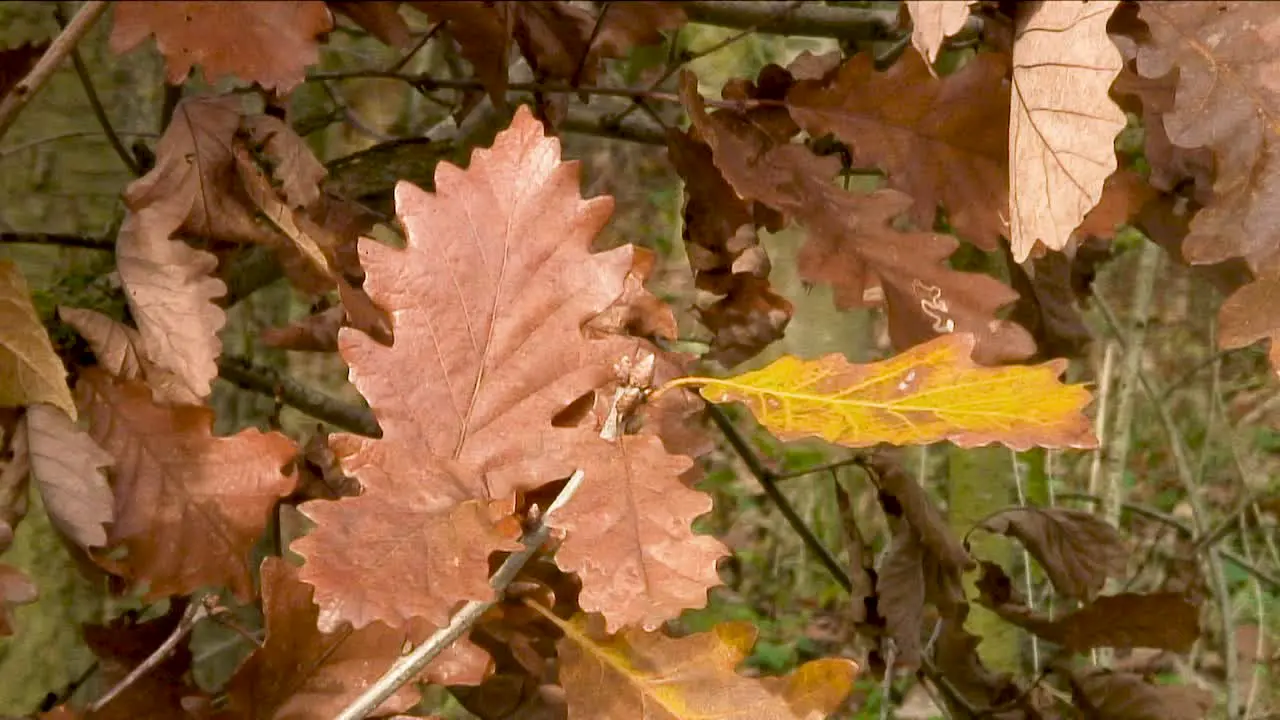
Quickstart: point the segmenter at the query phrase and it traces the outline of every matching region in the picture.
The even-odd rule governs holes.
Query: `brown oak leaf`
[[[1101,589],[1108,577],[1122,577],[1127,568],[1128,550],[1118,531],[1111,525],[1087,512],[1061,508],[1027,507],[1010,508],[983,521],[978,527],[987,531],[1006,535],[1018,539],[1043,568],[1056,589],[1067,597],[1087,601],[1093,599]]]
[[[331,1],[327,5],[334,11],[346,16],[384,43],[394,47],[406,47],[411,39],[409,27],[399,12],[400,1],[396,0]]]
[[[1069,673],[1069,681],[1071,686],[1073,703],[1090,717],[1102,720],[1203,720],[1208,717],[1215,700],[1213,693],[1198,687],[1186,685],[1158,685],[1139,674],[1092,668]]]
[[[1159,648],[1179,653],[1187,652],[1199,636],[1199,607],[1181,593],[1162,592],[1146,594],[1126,593],[1098,597],[1076,610],[1054,616],[1030,608],[1014,589],[1012,582],[999,566],[989,562],[983,562],[982,575],[977,583],[980,594],[978,600],[1005,620],[1062,647],[1068,652],[1079,653],[1102,647],[1127,649],[1139,647]]]
[[[165,57],[168,83],[177,85],[183,82],[195,64],[201,66],[206,80],[212,84],[227,74],[255,83],[281,94],[287,94],[304,81],[306,68],[319,62],[319,37],[333,29],[332,17],[324,3],[317,0],[244,2],[207,0],[182,2],[130,2],[117,5],[110,41],[111,49],[117,53],[129,52],[154,33],[159,51]]]
[[[28,408],[25,418],[26,442],[32,475],[52,524],[65,536],[83,548],[104,546],[108,542],[105,526],[113,521],[113,496],[102,468],[110,466],[116,461],[59,408],[45,404],[37,404]]]
[[[551,521],[568,534],[556,555],[557,565],[584,578],[579,600],[582,611],[603,613],[609,632],[628,625],[654,630],[685,609],[705,606],[708,589],[720,584],[715,565],[729,552],[715,537],[693,534],[691,523],[712,508],[711,496],[684,486],[678,478],[692,467],[690,458],[668,454],[657,436],[631,435],[585,447],[581,462],[589,474],[577,494]]]
[[[476,150],[467,171],[444,163],[437,168],[434,195],[403,182],[396,187],[396,211],[408,238],[403,251],[363,239],[359,246],[368,295],[393,317],[394,342],[389,348],[350,328],[339,332],[339,346],[353,382],[370,404],[384,434],[379,439],[337,434],[330,440],[345,472],[360,481],[366,492],[357,498],[305,503],[300,508],[320,526],[293,546],[308,559],[301,578],[316,587],[316,597],[329,628],[346,619],[358,628],[380,618],[397,628],[414,616],[443,625],[456,602],[491,597],[484,558],[492,551],[513,548],[512,533],[490,521],[513,510],[513,493],[564,478],[577,468],[580,447],[601,441],[592,432],[552,426],[552,420],[564,407],[612,379],[614,364],[636,343],[614,335],[588,339],[582,326],[617,301],[633,263],[629,246],[593,255],[589,247],[613,208],[610,199],[581,199],[576,164],[560,162],[559,144],[524,107],[490,149]],[[403,586],[407,578],[429,594],[384,590]],[[432,577],[435,565],[450,567],[448,577]],[[355,567],[365,580],[357,586],[347,580]],[[407,532],[420,539],[417,544],[402,541]],[[467,532],[451,527],[465,519]]]
[[[1054,251],[1065,247],[1076,227],[1101,198],[1104,181],[1117,169],[1113,140],[1126,124],[1125,114],[1109,97],[1109,89],[1123,65],[1121,54],[1106,32],[1107,22],[1118,4],[1117,0],[1095,0],[1091,2],[1052,2],[1033,5],[1019,20],[1013,48],[1012,100],[1009,128],[1010,181],[1009,238],[1015,261],[1025,261],[1038,241]]]
[[[1007,79],[1009,57],[991,53],[979,54],[958,71],[939,80],[918,52],[910,48],[886,72],[875,71],[873,58],[867,52],[851,57],[831,79],[799,81],[786,97],[794,121],[817,137],[831,132],[848,146],[856,162],[879,166],[887,172],[889,185],[905,192],[915,200],[911,215],[919,227],[932,228],[939,203],[946,208],[950,223],[963,236],[987,251],[997,247],[998,237],[1009,232],[1002,216],[1006,211],[1009,188],[1009,89]]]
[[[281,119],[268,115],[251,115],[243,119],[242,127],[255,147],[259,148],[272,164],[272,177],[281,185],[282,195],[292,209],[310,207],[321,199],[321,184],[327,175],[327,170],[310,149],[305,140]]]
[[[14,631],[12,611],[15,607],[34,602],[38,599],[38,591],[34,583],[21,570],[4,563],[0,563],[0,638],[11,635]]]
[[[885,631],[894,642],[896,650],[896,664],[907,667],[917,667],[921,659],[921,633],[923,628],[926,589],[924,568],[926,559],[923,545],[917,532],[912,527],[903,527],[896,533],[877,573],[875,584],[878,611],[885,621]]]
[[[142,380],[153,389],[153,394],[156,398],[173,400],[179,402],[191,398],[182,378],[174,372],[150,362],[145,354],[143,340],[138,330],[120,323],[97,311],[80,308],[59,307],[58,312],[63,321],[72,326],[86,341],[102,368],[117,378]]]
[[[312,601],[313,588],[298,579],[298,569],[281,558],[266,558],[261,567],[263,612],[266,631],[261,647],[236,671],[227,688],[231,708],[245,717],[279,720],[336,716],[401,656],[405,644],[421,642],[429,632],[409,633],[376,623],[356,631],[344,626],[333,633],[323,633],[316,627],[320,610]],[[419,680],[444,685],[474,685],[483,680],[489,657],[465,638],[451,645],[424,670]],[[403,686],[375,711],[375,717],[404,712],[419,701],[419,692],[412,682]]]
[[[114,379],[99,368],[83,370],[76,388],[81,411],[89,418],[89,436],[116,458],[112,478],[115,501],[115,521],[107,537],[112,546],[123,545],[129,552],[122,568],[135,583],[149,583],[145,597],[151,599],[190,593],[206,585],[224,585],[244,601],[254,595],[249,566],[252,548],[265,529],[275,503],[293,490],[297,477],[282,470],[296,455],[295,445],[283,435],[250,429],[229,437],[212,436],[213,412],[203,407],[155,405],[147,388],[136,381]]]
[[[76,409],[66,382],[66,369],[54,351],[51,341],[33,305],[26,281],[16,264],[6,260],[0,260],[0,406],[17,407],[43,402],[49,403],[67,412],[72,418],[76,418]]]
[[[144,674],[128,685],[119,695],[97,711],[70,716],[90,720],[170,720],[174,718],[195,718],[200,716],[187,711],[190,702],[200,698],[202,693],[190,682],[193,656],[186,643],[181,643]],[[121,681],[154,653],[176,629],[190,606],[187,598],[174,598],[165,614],[142,622],[136,613],[128,613],[104,625],[86,624],[83,629],[85,642],[98,660],[103,681],[112,685]]]

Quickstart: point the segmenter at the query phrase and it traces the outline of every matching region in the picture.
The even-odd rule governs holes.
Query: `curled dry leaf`
[[[194,715],[188,712],[189,702],[201,698],[202,694],[191,681],[193,654],[186,643],[179,643],[156,664],[126,687],[119,695],[97,712],[67,716],[89,720],[163,720],[167,718],[190,718]],[[132,613],[117,617],[104,625],[86,624],[83,630],[84,640],[99,662],[98,673],[108,687],[120,682],[153,654],[177,629],[189,607],[187,598],[174,598],[165,614],[142,622]]]
[[[147,388],[136,381],[113,379],[99,368],[85,369],[77,384],[77,398],[89,421],[89,436],[116,458],[113,474],[116,518],[107,538],[112,546],[123,545],[129,552],[123,566],[134,583],[149,583],[146,599],[187,594],[208,585],[224,585],[244,601],[254,595],[249,563],[252,548],[265,529],[275,503],[294,489],[295,475],[281,471],[297,454],[293,443],[283,435],[250,429],[229,437],[212,436],[213,413],[205,407],[162,407],[153,402]]]
[[[113,496],[102,468],[114,464],[114,458],[100,446],[59,408],[44,403],[28,407],[25,419],[28,450],[32,475],[51,521],[62,534],[83,548],[98,547],[108,544],[105,526],[113,521]]]
[[[1073,704],[1091,717],[1101,720],[1205,720],[1214,703],[1214,694],[1203,689],[1186,685],[1158,685],[1137,674],[1092,668],[1070,673],[1068,679],[1071,687]]]
[[[1006,78],[1009,59],[1001,54],[981,53],[956,72],[941,79],[933,76],[927,62],[912,48],[886,71],[877,72],[871,54],[863,53],[850,58],[836,74],[827,79],[798,82],[785,97],[795,122],[817,137],[831,132],[849,147],[855,162],[882,167],[888,174],[888,184],[915,198],[912,216],[918,226],[932,229],[939,203],[947,209],[949,222],[959,233],[985,250],[994,249],[1007,228],[1002,216],[1008,192],[1008,144],[1009,90]]]
[[[283,559],[271,557],[264,559],[261,570],[263,614],[266,631],[262,646],[239,668],[226,689],[232,709],[246,717],[270,719],[335,717],[401,656],[405,644],[421,642],[430,632],[409,633],[376,623],[356,631],[345,626],[330,634],[317,630],[319,609],[312,601],[313,588],[298,579],[298,570]],[[448,647],[417,679],[443,685],[475,685],[483,679],[489,660],[486,654],[465,638]],[[408,682],[378,708],[378,715],[404,712],[420,700],[416,684]]]
[[[258,84],[279,94],[287,94],[304,81],[306,68],[319,62],[319,37],[333,29],[332,17],[324,2],[317,0],[238,2],[197,1],[191,2],[128,2],[116,6],[110,44],[115,53],[126,53],[154,34],[159,51],[165,57],[168,83],[181,84],[196,64],[201,65],[206,81],[212,84],[227,75]]]
[[[895,499],[907,524],[918,534],[920,544],[944,566],[959,571],[974,568],[974,561],[948,524],[938,507],[918,481],[906,472],[902,465],[881,452],[871,458],[869,465],[873,472],[877,488]]]
[[[443,626],[458,601],[489,598],[487,554],[516,547],[514,529],[496,519],[514,510],[513,493],[564,478],[581,466],[590,482],[604,482],[617,464],[595,448],[603,441],[588,429],[554,427],[551,420],[572,402],[611,381],[614,364],[637,344],[614,334],[588,338],[582,326],[618,301],[633,263],[630,247],[592,254],[589,247],[611,212],[611,200],[580,198],[576,165],[560,162],[558,141],[549,137],[525,107],[489,149],[477,150],[467,171],[443,163],[437,169],[434,195],[402,182],[396,189],[397,215],[408,236],[403,250],[361,240],[360,250],[368,295],[394,318],[394,342],[389,348],[352,329],[341,329],[338,343],[354,384],[368,400],[384,434],[378,439],[336,434],[330,441],[346,473],[362,482],[364,495],[332,502],[314,501],[300,507],[319,527],[293,545],[308,560],[301,577],[314,587],[327,629],[346,619],[359,628],[379,618],[398,628],[415,616]],[[614,568],[592,566],[583,584],[612,583]],[[348,580],[357,569],[365,581],[357,585]]]
[[[57,311],[60,318],[75,329],[87,342],[99,364],[113,376],[123,379],[143,379],[145,361],[141,354],[142,339],[137,330],[117,322],[103,313],[91,309],[64,307],[60,306]]]
[[[809,362],[786,355],[763,369],[724,379],[697,377],[682,378],[666,386],[700,385],[703,397],[712,402],[741,401],[777,438],[785,440],[814,436],[849,447],[867,447],[880,443],[907,445],[949,440],[963,448],[999,443],[1021,451],[1035,446],[1083,448],[1097,446],[1089,419],[1081,412],[1091,397],[1082,385],[1063,385],[1057,379],[1065,369],[1066,361],[1052,361],[1040,365],[981,368],[968,359],[973,347],[972,335],[951,333],[880,362],[856,366],[835,353]]]
[[[1092,207],[1098,204],[1106,178],[1116,169],[1113,139],[1126,125],[1125,113],[1109,99],[1109,89],[1123,65],[1121,54],[1106,33],[1106,25],[1117,4],[1116,0],[1068,1],[1037,4],[1015,35],[1009,132],[1010,194],[1010,241],[1014,258],[1020,262],[1028,258],[1037,241],[1052,249],[1061,250]]]
[[[980,594],[978,600],[1005,620],[1062,647],[1068,652],[1079,653],[1102,647],[1125,649],[1144,647],[1164,649],[1179,653],[1187,652],[1199,636],[1199,606],[1180,593],[1164,592],[1146,594],[1126,593],[1098,597],[1079,609],[1052,617],[1026,606],[1008,577],[998,565],[983,561],[983,573],[977,584]]]
[[[969,8],[970,0],[908,0],[905,4],[912,20],[912,44],[921,54],[930,66],[936,60],[945,38],[955,34],[963,28],[969,16]]]
[[[689,720],[712,717],[730,720],[821,720],[833,712],[849,693],[858,668],[851,660],[830,658],[806,662],[785,678],[752,679],[737,674],[734,669],[748,656],[756,638],[757,628],[746,622],[723,623],[709,631],[672,639],[661,632],[626,630],[613,637],[602,635],[585,615],[570,621],[555,619],[566,635],[558,644],[560,659],[560,681],[566,692],[570,720],[593,718],[634,718],[638,720]]]
[[[1018,539],[1042,567],[1057,591],[1066,597],[1086,601],[1092,600],[1100,591],[1108,577],[1122,578],[1127,570],[1128,549],[1117,529],[1105,521],[1087,512],[1061,508],[1043,508],[1027,506],[1007,509],[983,521],[978,527],[987,531],[1006,535]]]
[[[281,119],[268,115],[254,115],[244,118],[242,126],[255,147],[259,147],[272,164],[272,176],[280,185],[284,197],[290,208],[304,208],[313,206],[321,197],[320,185],[327,175],[327,170],[314,154],[303,138]]]
[[[66,370],[54,351],[50,340],[32,303],[26,282],[15,263],[0,259],[0,406],[20,407],[37,403],[48,403],[61,409],[74,419],[76,415],[76,408],[66,381]]]

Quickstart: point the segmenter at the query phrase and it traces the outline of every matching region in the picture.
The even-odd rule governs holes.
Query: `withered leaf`
[[[957,72],[939,80],[918,52],[911,48],[885,72],[876,72],[871,54],[863,53],[850,58],[833,78],[798,82],[787,95],[787,103],[794,120],[816,137],[831,132],[848,146],[856,162],[879,166],[887,172],[890,186],[902,190],[916,200],[911,215],[919,226],[932,229],[938,204],[946,207],[950,223],[960,234],[984,249],[992,250],[1007,229],[1002,217],[1009,191],[1008,146],[1009,89],[1006,78],[1009,58],[995,53],[979,54]]]
[[[312,352],[335,352],[338,348],[338,333],[346,318],[346,310],[340,304],[309,316],[283,327],[264,328],[259,335],[259,340],[267,346],[289,350]]]
[[[320,184],[327,175],[327,170],[314,154],[304,140],[284,121],[273,116],[260,114],[245,117],[241,125],[255,146],[259,147],[272,164],[272,176],[281,186],[284,198],[291,208],[311,207],[321,198]],[[379,3],[364,3],[372,6]]]
[[[28,408],[25,418],[27,441],[31,472],[51,521],[61,533],[83,548],[107,545],[107,535],[104,525],[113,522],[113,495],[102,469],[114,464],[114,458],[100,446],[60,409],[46,404],[37,404]]]
[[[832,712],[851,690],[857,667],[851,660],[830,658],[807,662],[785,678],[752,679],[736,674],[735,667],[747,657],[755,641],[757,629],[748,622],[723,623],[708,631],[676,639],[662,633],[627,630],[612,637],[602,635],[587,617],[581,616],[571,621],[556,620],[566,636],[558,644],[560,659],[560,681],[565,689],[571,720],[594,718],[634,718],[638,720],[689,720],[712,717],[732,720],[820,720]]]
[[[1117,4],[1117,0],[1096,0],[1092,2],[1048,2],[1032,6],[1016,32],[1013,53],[1012,99],[1009,129],[1010,182],[1009,237],[1014,258],[1020,262],[1027,258],[1038,240],[1050,249],[1061,250],[1090,209],[1098,203],[1105,179],[1116,169],[1114,138],[1126,125],[1125,113],[1109,99],[1109,89],[1123,65],[1121,54],[1106,33],[1106,24]]]
[[[21,406],[43,402],[56,406],[75,418],[76,408],[66,381],[66,370],[58,357],[33,305],[26,282],[15,263],[0,259],[0,406]]]
[[[1128,550],[1118,531],[1109,523],[1087,512],[1061,508],[1044,508],[1027,506],[1008,509],[983,521],[978,527],[988,531],[1017,538],[1042,567],[1058,592],[1068,597],[1087,601],[1093,599],[1102,588],[1108,577],[1122,577],[1127,570]]]
[[[1053,617],[1025,606],[1012,586],[1012,582],[998,565],[984,561],[982,577],[978,581],[979,601],[1006,620],[1073,653],[1085,652],[1100,647],[1127,649],[1141,647],[1160,648],[1180,653],[1188,651],[1199,636],[1199,607],[1181,593],[1161,592],[1147,594],[1123,593],[1098,597],[1079,609]]]
[[[67,716],[92,720],[164,720],[177,717],[193,717],[186,710],[185,700],[198,698],[199,692],[189,680],[191,676],[192,654],[186,644],[180,644],[127,687],[113,700],[97,712]],[[85,642],[98,660],[103,681],[112,684],[118,683],[155,652],[176,629],[189,605],[187,598],[175,598],[164,615],[143,621],[133,612],[114,619],[104,625],[86,624],[83,629]]]
[[[921,484],[908,474],[901,465],[882,453],[873,456],[870,462],[870,468],[875,474],[877,487],[895,499],[902,510],[903,517],[918,536],[917,540],[945,566],[959,570],[971,569],[974,565],[974,561],[948,524],[935,503]]]
[[[154,33],[159,51],[166,59],[168,83],[181,84],[195,65],[201,65],[206,80],[213,84],[226,74],[257,83],[280,94],[287,94],[305,80],[305,68],[319,61],[318,37],[332,30],[332,17],[324,3],[318,0],[249,2],[190,1],[188,2],[129,2],[116,6],[110,44],[115,53],[127,53]]]
[[[40,42],[27,42],[12,48],[0,49],[0,98],[4,97],[13,87],[27,75],[50,45],[49,40]]]
[[[397,628],[414,616],[443,625],[456,602],[489,597],[487,554],[514,547],[511,532],[493,524],[494,516],[513,511],[513,493],[567,477],[580,466],[591,479],[598,474],[580,463],[582,445],[603,442],[592,433],[551,425],[562,408],[611,379],[614,363],[636,343],[611,334],[588,339],[582,326],[617,301],[633,263],[629,246],[593,255],[589,246],[612,210],[610,199],[581,200],[576,165],[560,162],[558,141],[549,137],[525,107],[489,149],[477,150],[467,171],[444,163],[437,168],[434,195],[402,182],[396,189],[396,211],[408,238],[403,251],[363,239],[359,247],[368,295],[394,318],[394,342],[389,348],[348,327],[339,332],[339,346],[353,382],[369,402],[384,434],[379,439],[337,434],[330,441],[346,472],[366,488],[361,497],[305,503],[300,508],[320,526],[293,546],[308,559],[301,578],[315,587],[322,618],[333,624],[348,619],[358,628],[380,618]],[[383,590],[401,586],[410,577],[426,594]],[[402,542],[405,532],[412,532],[422,545]],[[348,582],[355,567],[364,579],[359,585]],[[447,576],[435,577],[436,564],[449,568]]]
[[[84,308],[58,307],[58,315],[62,320],[73,327],[87,342],[99,364],[113,376],[123,379],[142,379],[144,375],[144,359],[141,354],[142,339],[137,330],[122,324],[97,311]]]
[[[955,34],[963,28],[968,17],[970,0],[906,0],[905,5],[912,19],[912,43],[930,65],[936,60],[945,38]]]
[[[594,456],[580,461],[592,470],[573,500],[551,519],[554,526],[565,529],[568,535],[556,554],[556,562],[562,569],[579,574],[585,582],[578,600],[582,611],[602,613],[611,632],[626,626],[638,626],[653,631],[685,609],[705,606],[708,589],[720,584],[715,565],[729,551],[714,537],[693,534],[691,522],[712,509],[711,496],[684,486],[678,478],[693,466],[689,458],[669,454],[655,435],[632,435],[588,446]]]
[[[1069,677],[1072,693],[1073,703],[1094,720],[1206,720],[1214,703],[1212,692],[1188,685],[1157,685],[1134,673],[1116,672],[1103,669],[1090,669],[1070,673]]]
[[[230,437],[212,436],[212,412],[205,407],[155,405],[147,388],[134,380],[115,380],[98,368],[84,369],[77,384],[77,399],[89,422],[89,435],[116,459],[112,478],[115,501],[115,521],[107,537],[112,546],[123,545],[129,551],[124,566],[131,581],[149,584],[145,597],[152,599],[189,593],[208,585],[224,585],[244,601],[254,593],[249,568],[251,549],[265,528],[275,502],[292,491],[297,478],[281,471],[294,457],[297,449],[286,436],[249,429]]]
[[[409,27],[398,10],[400,4],[399,0],[361,0],[357,1],[331,1],[327,3],[331,9],[346,16],[365,29],[385,44],[396,47],[407,46],[411,38]]]
[[[925,552],[917,531],[906,526],[894,535],[890,548],[877,572],[875,587],[878,611],[884,619],[886,632],[893,641],[896,649],[896,663],[906,667],[917,667],[920,662],[921,643],[925,598]]]
[[[421,642],[429,632],[409,633],[376,623],[356,631],[344,626],[332,633],[323,633],[316,627],[320,610],[312,601],[312,588],[298,579],[298,570],[283,559],[271,557],[264,559],[261,570],[263,606],[266,634],[262,645],[235,674],[226,689],[232,709],[246,717],[275,719],[334,717],[389,668],[400,656],[407,642]],[[487,655],[464,638],[448,648],[419,676],[419,680],[448,685],[467,685],[480,683],[488,663]],[[378,716],[404,712],[420,699],[415,683],[404,685],[377,709]]]

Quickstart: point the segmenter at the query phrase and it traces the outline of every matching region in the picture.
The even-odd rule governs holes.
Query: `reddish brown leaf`
[[[906,667],[919,666],[926,589],[924,572],[925,552],[918,534],[914,529],[907,527],[895,534],[890,547],[877,573],[875,587],[879,612],[885,620],[885,631],[895,642],[897,663]]]
[[[691,523],[712,509],[711,496],[685,487],[678,478],[693,465],[689,458],[668,454],[657,437],[638,435],[589,446],[593,457],[582,456],[580,461],[590,474],[576,496],[552,521],[568,535],[556,554],[557,565],[583,578],[583,588],[578,600],[582,611],[603,613],[609,632],[631,625],[652,631],[685,609],[705,606],[708,589],[721,584],[715,566],[729,551],[713,537],[693,534]]]
[[[327,175],[327,170],[312,152],[306,141],[281,119],[268,115],[254,115],[244,118],[242,126],[255,147],[259,148],[272,164],[272,176],[281,186],[283,197],[291,208],[311,207],[321,198],[320,184]],[[376,1],[367,5],[377,5]]]
[[[893,497],[901,510],[901,515],[918,536],[919,543],[945,566],[958,570],[967,570],[974,567],[974,561],[948,524],[936,504],[917,480],[910,476],[899,462],[895,462],[885,454],[881,453],[871,457],[869,467],[874,473],[875,482],[879,490]]]
[[[1012,286],[1021,296],[1014,306],[1010,319],[1028,330],[1034,338],[1039,348],[1037,359],[1060,357],[1072,358],[1079,357],[1092,336],[1078,307],[1072,281],[1075,263],[1063,253],[1050,252],[1021,264],[1013,261],[1011,256],[1005,255]]]
[[[61,533],[83,548],[104,546],[108,540],[104,525],[113,522],[113,496],[102,469],[114,464],[114,458],[100,447],[61,410],[51,405],[39,404],[28,407],[25,419],[27,442],[32,476],[40,493],[51,521]]]
[[[705,357],[729,368],[753,357],[770,344],[781,338],[794,312],[794,306],[784,297],[773,291],[766,280],[749,274],[737,274],[728,294],[705,308],[697,308],[697,317],[712,333],[711,350]]]
[[[283,559],[271,557],[262,562],[262,597],[266,633],[262,646],[234,675],[227,689],[232,709],[246,717],[269,719],[334,717],[399,658],[407,642],[420,642],[428,633],[411,634],[376,623],[356,631],[344,626],[329,635],[316,629],[320,610],[312,601],[312,587],[298,580],[298,570]],[[455,643],[428,666],[418,680],[445,685],[470,685],[480,683],[489,661],[485,653],[464,639]],[[378,716],[404,712],[417,702],[420,694],[412,683],[403,686],[377,709]]]
[[[288,350],[312,352],[335,352],[338,348],[338,333],[346,318],[346,312],[343,306],[338,305],[314,314],[283,327],[273,328],[264,328],[259,335],[259,341],[268,346]]]
[[[148,672],[138,678],[99,711],[82,715],[89,720],[170,720],[176,717],[194,717],[186,711],[186,700],[197,698],[200,693],[189,681],[193,655],[186,644],[179,644]],[[161,646],[177,627],[188,605],[188,600],[176,597],[165,614],[150,620],[139,622],[136,614],[130,613],[115,619],[105,625],[84,625],[84,640],[99,661],[101,678],[109,686],[121,681]]]
[[[523,107],[490,149],[477,150],[467,171],[443,163],[437,170],[434,195],[402,182],[396,189],[397,216],[406,230],[407,246],[403,251],[362,239],[360,250],[368,295],[394,318],[394,344],[388,348],[351,329],[340,330],[339,345],[354,384],[370,403],[384,433],[380,439],[335,435],[332,443],[345,471],[364,485],[365,495],[332,503],[310,502],[301,507],[320,527],[294,545],[308,560],[301,577],[312,585],[328,627],[347,619],[359,628],[379,618],[397,627],[413,616],[443,624],[456,601],[489,597],[487,554],[514,546],[507,531],[489,526],[489,510],[512,511],[512,493],[566,477],[580,464],[583,447],[602,442],[591,432],[553,427],[552,420],[565,406],[612,379],[614,365],[635,343],[616,336],[588,340],[581,328],[620,297],[633,256],[627,247],[593,255],[588,248],[612,210],[609,199],[581,200],[575,165],[559,162],[559,145]],[[388,592],[408,579],[423,592]],[[356,567],[364,580],[358,586],[347,580]],[[423,544],[404,543],[405,532],[421,538]],[[453,525],[466,519],[467,533]],[[449,574],[434,575],[442,563]]]
[[[49,40],[39,42],[28,42],[17,46],[0,50],[0,98],[4,97],[10,90],[14,86],[27,75],[49,46]]]
[[[1280,268],[1272,270],[1268,272],[1235,292],[1222,303],[1219,312],[1219,331],[1218,340],[1221,347],[1231,349],[1245,347],[1265,338],[1270,339],[1269,355],[1272,368],[1280,370],[1280,318],[1275,311],[1280,298]]]
[[[1202,204],[1212,203],[1212,190],[1214,170],[1212,153],[1206,147],[1184,148],[1174,144],[1170,139],[1164,124],[1164,116],[1175,108],[1176,72],[1155,78],[1143,77],[1134,70],[1132,61],[1121,71],[1113,85],[1112,91],[1121,106],[1142,116],[1144,136],[1143,156],[1151,167],[1148,180],[1152,187],[1165,192],[1172,192],[1184,181],[1192,181],[1193,197]],[[1117,37],[1123,53],[1131,45],[1121,36]],[[1137,51],[1135,46],[1126,55],[1132,60]],[[1123,6],[1118,13],[1126,12]]]
[[[331,0],[328,4],[331,9],[346,16],[384,43],[394,47],[406,47],[411,38],[408,26],[398,10],[400,4],[399,0],[368,0],[337,2]]]
[[[1018,539],[1043,568],[1057,591],[1068,597],[1087,601],[1093,599],[1102,588],[1108,577],[1122,577],[1127,569],[1128,549],[1117,530],[1103,520],[1087,512],[1060,508],[1019,507],[1007,510],[985,520],[977,527]]]
[[[622,334],[654,340],[658,339],[675,340],[678,333],[677,323],[673,310],[668,304],[646,289],[645,284],[654,269],[657,255],[647,248],[635,247],[633,251],[633,266],[627,274],[622,295],[608,309],[587,323],[588,331]]]
[[[38,592],[36,586],[21,570],[0,562],[0,637],[12,635],[14,631],[12,611],[16,606],[32,603],[38,598]]]
[[[1006,620],[1073,653],[1086,652],[1095,648],[1108,647],[1126,649],[1140,647],[1160,648],[1179,653],[1187,652],[1199,636],[1199,607],[1181,593],[1162,592],[1149,594],[1125,593],[1098,597],[1077,610],[1052,616],[1027,607],[1002,569],[993,563],[984,562],[982,575],[977,584],[980,591],[979,601]]]
[[[888,172],[890,186],[903,190],[915,199],[912,215],[919,226],[932,229],[938,204],[945,205],[951,225],[984,250],[995,249],[999,235],[1009,232],[1002,215],[1007,209],[1008,185],[1009,58],[1000,54],[980,53],[956,73],[937,79],[919,53],[910,48],[887,71],[877,72],[869,52],[853,56],[831,80],[800,81],[787,95],[787,103],[796,122],[816,137],[831,132],[848,145],[857,163],[880,166]]]
[[[1205,720],[1215,701],[1212,693],[1196,687],[1184,685],[1156,685],[1139,674],[1118,672],[1095,668],[1070,673],[1069,679],[1071,686],[1073,703],[1090,717],[1099,720]]]
[[[178,84],[184,81],[194,65],[200,64],[207,82],[214,83],[226,74],[257,83],[280,94],[287,94],[304,81],[306,67],[319,62],[318,37],[332,30],[332,17],[324,3],[317,0],[244,2],[239,0],[219,1],[171,2],[138,1],[116,5],[110,44],[115,53],[129,52],[154,33],[157,47],[166,60],[168,83]]]
[[[265,528],[275,502],[293,489],[296,477],[281,471],[297,452],[292,442],[282,435],[249,429],[230,437],[214,437],[211,432],[213,413],[204,407],[164,407],[154,404],[146,387],[135,381],[116,381],[98,368],[83,370],[76,389],[81,410],[89,419],[89,435],[116,458],[113,476],[116,520],[109,533],[109,542],[129,549],[124,568],[135,583],[148,583],[146,599],[186,594],[208,585],[228,586],[242,601],[253,597],[249,564],[251,549]]]
[[[1096,206],[1086,214],[1082,222],[1075,230],[1075,236],[1082,239],[1090,237],[1113,238],[1118,227],[1129,222],[1141,208],[1158,195],[1156,189],[1142,176],[1130,169],[1120,169],[1107,178],[1103,186],[1101,197]]]
[[[472,0],[442,2],[417,0],[409,4],[427,14],[434,21],[447,23],[448,31],[458,43],[461,54],[472,65],[475,75],[483,85],[497,107],[505,107],[508,81],[508,64],[515,19],[510,13],[512,5],[507,3],[495,4]]]

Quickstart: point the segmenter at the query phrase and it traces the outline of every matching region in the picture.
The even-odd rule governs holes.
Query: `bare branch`
[[[241,388],[278,398],[284,403],[318,419],[348,431],[372,437],[381,437],[381,430],[371,411],[359,406],[347,404],[309,387],[268,367],[257,365],[243,358],[232,356],[223,356],[218,359],[219,377]]]
[[[754,0],[734,2],[707,1],[679,2],[690,21],[740,29],[754,28],[757,32],[786,35],[832,38],[844,40],[861,40],[886,37],[898,27],[898,11],[894,9],[881,9],[834,6],[821,3],[807,3],[797,8],[787,9],[793,3]]]
[[[584,480],[584,472],[577,469],[547,510],[522,537],[523,549],[508,556],[491,579],[494,597],[485,601],[470,601],[450,619],[449,623],[408,654],[397,660],[389,670],[337,716],[336,720],[358,720],[367,716],[405,684],[409,683],[441,652],[467,633],[479,618],[499,601],[520,570],[549,537],[551,530],[549,518],[572,498]]]
[[[0,232],[0,244],[19,244],[50,245],[108,251],[114,251],[114,241],[108,238],[103,238],[55,233]]]
[[[79,10],[68,26],[58,36],[37,62],[33,69],[8,92],[0,102],[0,137],[5,135],[17,117],[50,78],[64,60],[105,12],[109,4],[106,0],[89,0]]]
[[[215,596],[207,596],[205,601],[193,602],[187,607],[174,630],[156,650],[87,708],[87,713],[91,714],[99,711],[126,689],[161,663],[172,653],[197,623],[209,615]]]

